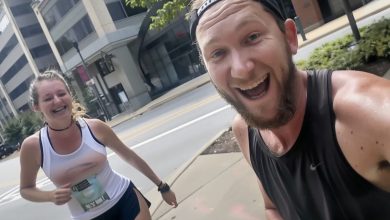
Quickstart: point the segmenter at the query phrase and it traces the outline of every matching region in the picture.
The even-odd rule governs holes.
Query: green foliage
[[[5,127],[3,132],[4,136],[5,142],[12,145],[17,145],[15,144],[20,143],[24,140],[23,139],[39,130],[41,126],[43,123],[40,117],[37,113],[31,112],[26,113],[22,114],[18,117],[16,117],[10,120]]]
[[[354,39],[352,35],[348,35],[342,38],[325,44],[315,50],[308,59],[308,60],[297,62],[297,66],[301,69],[356,69],[368,62],[379,59],[386,58],[390,58],[390,19],[383,18],[378,22],[366,27],[360,28],[361,38],[358,44],[354,43]]]
[[[363,60],[367,62],[377,57],[390,58],[390,19],[383,19],[378,22],[366,28],[363,33],[361,41],[359,43],[359,52],[363,59]]]
[[[22,138],[23,140],[22,131],[23,127],[19,118],[15,118],[11,120],[10,120],[4,129],[4,136],[5,142],[9,144],[14,145],[21,142]]]
[[[88,87],[85,87],[81,89],[82,94],[84,98],[85,104],[86,104],[87,114],[91,114],[93,115],[97,114],[98,108],[97,110],[97,106],[93,101],[95,98],[92,92]]]
[[[155,16],[151,16],[152,22],[150,26],[150,29],[160,29],[166,26],[171,21],[178,17],[185,10],[187,5],[189,4],[190,0],[171,0],[164,4],[162,8],[158,10],[156,15]],[[138,7],[151,8],[154,4],[158,2],[160,0],[124,0],[126,1],[126,5],[130,7]]]
[[[23,125],[22,132],[23,138],[24,138],[33,134],[40,129],[43,124],[43,122],[39,114],[34,112],[31,112],[23,114],[20,116],[22,127]]]

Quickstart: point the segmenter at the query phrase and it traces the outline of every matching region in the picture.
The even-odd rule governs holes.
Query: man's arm
[[[260,190],[262,193],[265,206],[265,215],[267,220],[283,220],[283,219],[280,215],[277,209],[266,193],[260,181],[258,179],[258,182]]]
[[[232,130],[240,147],[243,154],[248,163],[252,166],[250,160],[249,144],[248,135],[248,126],[245,121],[244,121],[240,115],[237,115],[233,121]],[[282,218],[279,213],[275,206],[266,193],[260,181],[257,178],[257,181],[259,185],[260,190],[262,194],[265,206],[265,213],[267,220],[282,220]]]
[[[333,105],[336,116],[336,136],[341,149],[350,165],[357,173],[377,187],[390,193],[390,168],[389,164],[390,158],[390,81],[374,75],[356,71],[335,71],[332,78],[333,88],[333,96],[334,100]]]

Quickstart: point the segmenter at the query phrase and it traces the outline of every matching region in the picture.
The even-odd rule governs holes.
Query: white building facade
[[[30,83],[40,71],[52,66],[57,66],[57,62],[37,20],[31,7],[31,0],[1,0],[0,15],[0,126],[4,129],[5,122],[21,113],[29,110],[29,87]]]
[[[45,0],[33,2],[32,7],[54,53],[62,72],[71,76],[80,89],[80,93],[86,88],[86,84],[93,87],[98,94],[101,101],[111,117],[123,111],[134,111],[143,106],[151,100],[147,87],[144,82],[143,77],[138,65],[135,51],[137,46],[137,36],[140,24],[144,18],[146,9],[132,9],[124,7],[123,1],[117,0]],[[87,106],[91,104],[91,100],[83,100]]]

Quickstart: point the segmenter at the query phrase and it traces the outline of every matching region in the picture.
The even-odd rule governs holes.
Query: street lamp
[[[343,5],[344,9],[345,12],[349,21],[353,34],[354,38],[355,38],[356,42],[360,41],[361,38],[360,33],[357,26],[356,21],[352,12],[352,10],[349,2],[347,1],[349,0],[342,0]]]
[[[81,59],[84,70],[87,75],[89,79],[89,80],[86,84],[91,87],[92,87],[93,91],[94,94],[97,100],[98,104],[100,108],[103,112],[106,119],[109,120],[111,119],[109,114],[104,103],[101,99],[100,94],[97,89],[93,79],[89,73],[87,66],[79,49],[78,43],[77,42],[73,42],[73,47],[75,48]]]

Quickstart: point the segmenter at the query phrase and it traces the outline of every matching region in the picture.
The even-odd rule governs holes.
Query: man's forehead
[[[203,4],[196,10],[191,13],[190,20],[190,31],[191,37],[195,42],[196,38],[196,30],[199,23],[204,14],[209,14],[208,11],[216,11],[217,13],[213,15],[216,16],[220,13],[226,8],[232,6],[247,4],[253,4],[253,3],[261,5],[271,11],[275,15],[282,20],[286,20],[286,16],[283,9],[278,1],[279,0],[208,0],[203,2]]]
[[[214,27],[218,26],[222,26],[223,30],[229,28],[235,30],[233,31],[238,31],[247,24],[254,22],[258,24],[263,23],[269,22],[270,16],[263,10],[259,4],[255,3],[253,5],[248,3],[248,1],[241,5],[226,6],[221,7],[217,7],[214,9],[210,9],[201,19],[198,26],[197,33],[198,45],[204,45],[209,44],[215,42],[220,37],[218,31],[214,30]],[[233,20],[228,18],[234,16]]]

